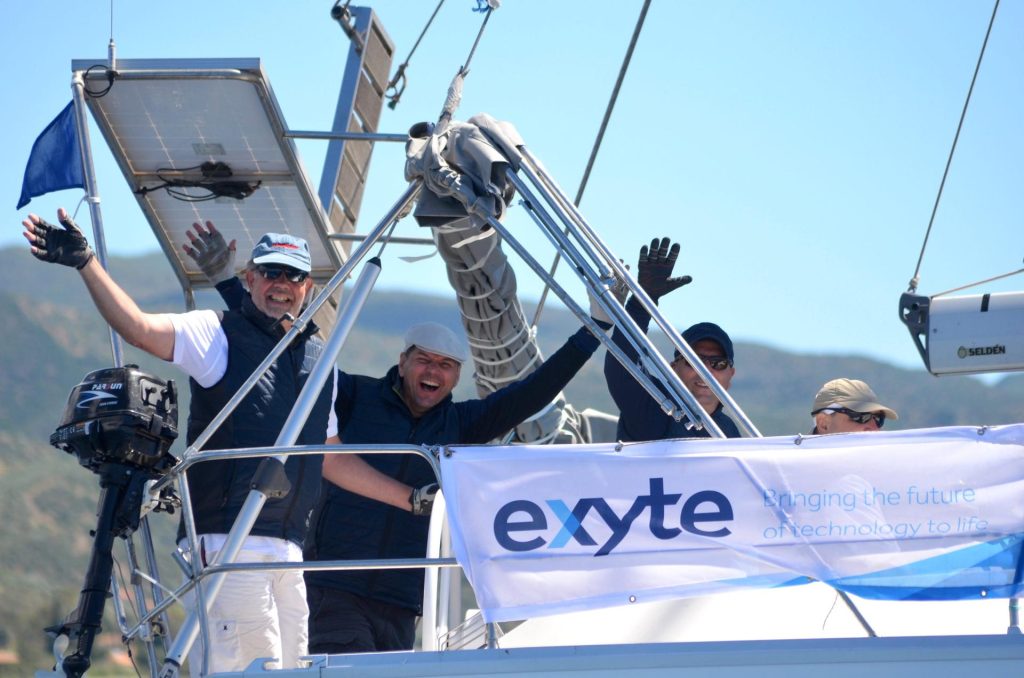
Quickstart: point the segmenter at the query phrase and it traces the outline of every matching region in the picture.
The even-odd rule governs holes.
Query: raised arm
[[[625,440],[639,440],[657,437],[668,425],[669,420],[655,400],[611,353],[605,355],[604,372],[609,393],[620,411],[619,424],[620,433]],[[646,333],[651,317],[635,298],[631,298],[625,308],[641,331]],[[625,354],[631,361],[636,362],[637,353],[620,328],[616,327],[613,333],[612,340]]]
[[[644,389],[612,354],[608,353],[605,358],[604,371],[609,392],[620,411],[619,431],[623,438],[629,440],[657,439],[667,429],[670,420],[652,396]],[[670,277],[680,250],[678,244],[672,245],[668,238],[653,240],[649,249],[645,244],[640,251],[637,268],[638,282],[651,299],[656,303],[665,295],[691,282],[691,276]],[[638,299],[632,296],[625,306],[627,311],[640,330],[646,334],[651,318]],[[637,353],[620,328],[615,327],[612,340],[632,362],[637,362]]]
[[[519,381],[510,384],[481,400],[472,400],[456,403],[461,411],[462,434],[459,441],[467,444],[487,442],[517,426],[552,402],[582,367],[599,346],[598,340],[585,326],[571,336],[565,344],[534,371]]]
[[[96,259],[83,234],[62,207],[58,212],[58,219],[62,227],[54,226],[32,213],[22,223],[24,230],[23,235],[30,242],[32,254],[39,260],[77,268],[97,309],[110,326],[130,344],[164,360],[172,360],[174,347],[174,327],[166,315],[143,312],[129,295],[109,276]]]

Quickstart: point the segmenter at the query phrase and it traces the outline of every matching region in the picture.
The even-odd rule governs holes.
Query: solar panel
[[[360,43],[352,42],[347,59],[345,72],[336,110],[334,130],[361,133],[377,133],[395,46],[370,7],[353,7],[350,11],[355,21],[354,30],[363,38]],[[329,220],[336,232],[350,234],[355,232],[374,144],[370,141],[354,140],[334,140],[328,146],[318,193],[322,204],[328,209]],[[346,252],[351,244],[345,243]]]
[[[208,287],[209,283],[180,246],[187,240],[186,232],[194,222],[212,221],[228,241],[236,238],[239,253],[247,254],[265,232],[280,232],[304,237],[310,244],[314,280],[325,282],[346,259],[340,245],[328,239],[331,227],[302,168],[293,141],[284,135],[287,127],[259,59],[174,59],[170,60],[119,60],[116,65],[117,76],[108,84],[106,68],[87,70],[101,61],[73,60],[72,70],[85,78],[87,105],[183,286]]]

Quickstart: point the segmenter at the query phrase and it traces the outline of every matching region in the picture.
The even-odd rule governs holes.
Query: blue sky
[[[906,330],[897,318],[898,299],[911,277],[992,7],[988,2],[926,0],[894,2],[693,2],[654,0],[581,209],[612,250],[631,263],[642,243],[667,234],[683,244],[678,272],[692,274],[695,283],[662,302],[669,318],[681,327],[702,319],[720,322],[734,337],[806,353],[856,353],[923,370]],[[459,117],[484,111],[515,124],[528,145],[571,195],[575,193],[642,2],[506,0],[492,18],[474,59]],[[920,293],[930,294],[1020,268],[1024,257],[1024,83],[1019,68],[1024,61],[1024,0],[1003,0],[921,269]],[[261,57],[290,128],[324,130],[331,122],[348,41],[329,17],[330,1],[121,2],[114,2],[113,32],[121,58]],[[109,0],[11,3],[0,31],[8,69],[6,105],[0,111],[7,161],[0,170],[0,186],[6,187],[9,228],[0,233],[0,245],[22,244],[19,223],[29,210],[50,216],[60,204],[73,208],[81,191],[68,191],[35,199],[28,209],[13,211],[32,140],[70,99],[70,60],[105,56],[111,25]],[[403,132],[415,121],[436,119],[452,76],[467,55],[480,21],[473,0],[448,0],[408,69],[409,85],[397,110],[383,112],[382,131]],[[158,248],[146,222],[94,129],[92,134],[109,249],[129,255]],[[375,223],[404,187],[401,146],[377,146],[361,218],[362,231]],[[432,0],[371,2],[404,59],[436,3]],[[386,263],[380,287],[451,294],[436,258],[416,264]],[[546,244],[518,208],[510,223],[542,260],[550,260]],[[304,141],[299,148],[316,185],[325,145]],[[541,287],[523,266],[517,266],[522,296],[536,299]],[[1024,276],[974,289],[976,293],[1020,290]],[[400,227],[402,235],[418,235],[411,220]]]

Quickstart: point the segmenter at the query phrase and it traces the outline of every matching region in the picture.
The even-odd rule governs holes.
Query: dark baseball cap
[[[719,344],[730,363],[734,362],[734,351],[733,344],[729,336],[721,327],[714,323],[708,322],[702,322],[693,325],[683,331],[681,336],[691,347],[696,343],[702,340],[712,340]],[[678,351],[676,355],[678,358]]]

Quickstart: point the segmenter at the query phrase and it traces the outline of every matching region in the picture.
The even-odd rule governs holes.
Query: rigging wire
[[[446,130],[461,102],[463,85],[465,78],[469,73],[469,67],[476,50],[480,42],[493,11],[500,6],[500,0],[477,0],[478,7],[472,11],[482,12],[484,17],[475,39],[465,62],[458,70],[449,87],[443,107],[437,123],[431,130],[431,134],[439,135]]]
[[[645,0],[635,27],[608,104],[579,187],[574,202],[574,206],[579,206],[611,116],[647,14],[651,0]],[[546,283],[531,324],[536,329],[551,287]],[[557,251],[548,274],[553,278],[560,262],[561,253]]]
[[[94,64],[87,69],[83,77],[83,91],[86,96],[92,98],[101,98],[107,95],[111,89],[117,76],[115,69],[116,54],[116,48],[114,38],[114,0],[110,0],[109,19],[110,29],[108,45],[108,63],[104,64]],[[106,72],[107,86],[99,90],[90,90],[88,86],[88,81],[94,69],[101,69]]]
[[[406,82],[405,71],[409,64],[411,59],[445,1],[446,0],[440,0],[414,44],[406,58],[398,67],[394,76],[387,85],[385,90],[388,101],[387,105],[389,109],[394,110],[399,102],[406,86]],[[401,83],[401,89],[397,88],[399,83]]]
[[[919,282],[919,275],[925,251],[934,222],[945,184],[972,95],[975,84],[999,6],[999,0],[995,0],[992,12],[983,43],[980,50],[976,65],[948,157],[921,248],[914,274],[909,283],[908,292],[915,293]]]
[[[402,216],[400,216],[395,219],[387,230],[387,232],[383,234],[380,240],[380,244],[377,255],[377,258],[382,258],[385,250],[390,241],[393,234]]]
[[[136,602],[131,596],[120,562],[116,557],[112,557],[113,564],[115,565],[122,592],[125,594],[137,620],[141,621],[141,610],[145,602],[141,601]],[[141,678],[141,674],[135,660],[134,654],[132,650],[132,644],[135,638],[127,639],[122,635],[122,643],[132,666],[138,678]]]
[[[501,4],[496,0],[477,0],[479,6],[473,9],[474,12],[481,12],[484,16],[481,26],[464,65],[460,71],[464,74],[468,73],[470,63],[474,55],[489,20],[494,11]]]
[[[991,282],[1007,278],[1024,272],[1024,268],[995,276],[982,280],[976,282],[970,283],[932,295],[933,298],[941,296]]]

